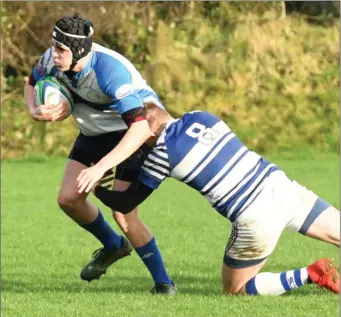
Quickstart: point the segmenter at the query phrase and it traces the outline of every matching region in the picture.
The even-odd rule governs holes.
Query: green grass
[[[65,160],[58,158],[48,160],[39,158],[32,160],[5,160],[2,164],[1,239],[2,317],[67,316],[73,317],[126,316],[284,316],[339,316],[339,300],[337,296],[324,292],[313,285],[307,286],[280,297],[226,297],[221,294],[220,270],[224,248],[229,236],[230,223],[213,211],[202,197],[185,186],[172,180],[167,180],[153,196],[146,201],[140,209],[141,216],[154,233],[171,277],[176,281],[179,292],[174,298],[154,297],[148,293],[153,284],[148,272],[136,254],[117,262],[100,281],[86,283],[80,280],[79,272],[89,259],[93,250],[101,246],[97,241],[74,223],[59,210],[56,200]],[[324,155],[317,158],[294,158],[283,160],[274,157],[275,162],[301,183],[307,186],[334,205],[339,207],[339,157],[335,155]],[[340,257],[337,248],[289,232],[283,234],[276,249],[264,267],[266,271],[278,272],[304,266],[323,256]],[[108,210],[102,206],[106,218],[118,230]]]

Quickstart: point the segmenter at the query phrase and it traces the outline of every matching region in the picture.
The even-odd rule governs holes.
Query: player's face
[[[62,71],[67,71],[69,70],[72,63],[72,52],[67,48],[63,48],[56,45],[53,45],[53,56],[54,62],[58,69]]]

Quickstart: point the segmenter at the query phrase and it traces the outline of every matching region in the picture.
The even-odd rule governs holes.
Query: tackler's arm
[[[131,184],[129,188],[124,191],[113,191],[103,187],[98,186],[94,189],[94,193],[96,197],[113,210],[116,210],[124,214],[126,214],[130,212],[136,207],[144,201],[153,191],[153,189],[149,187],[138,181],[135,183]]]

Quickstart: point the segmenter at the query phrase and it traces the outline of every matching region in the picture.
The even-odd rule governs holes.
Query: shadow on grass
[[[95,280],[90,283],[71,276],[62,275],[58,277],[56,276],[43,278],[43,276],[33,277],[29,281],[27,276],[22,279],[17,274],[13,280],[7,279],[2,279],[2,283],[1,288],[2,292],[21,293],[35,293],[56,292],[79,293],[105,293],[109,292],[118,293],[143,293],[148,294],[153,286],[153,282],[150,277],[132,276],[128,277],[126,276],[122,277],[104,276],[99,281]],[[178,291],[184,294],[217,295],[221,294],[220,289],[220,284],[217,290],[217,281],[211,278],[174,276],[174,281],[178,281],[177,283]]]
[[[128,277],[126,276],[122,277],[104,276],[98,281],[96,280],[90,283],[80,280],[69,275],[62,275],[47,276],[45,280],[41,274],[39,277],[32,276],[31,282],[26,275],[21,281],[20,276],[16,275],[14,280],[2,279],[1,291],[12,293],[43,293],[50,292],[54,293],[59,292],[64,293],[107,293],[130,294],[149,294],[150,289],[154,286],[150,277],[132,276]],[[182,294],[206,296],[213,296],[222,295],[221,288],[221,281],[211,277],[185,276],[180,276],[174,275],[173,278],[177,283],[178,293]],[[314,285],[307,285],[307,286],[285,294],[284,297],[299,296],[330,296],[331,292],[325,292],[319,289]]]

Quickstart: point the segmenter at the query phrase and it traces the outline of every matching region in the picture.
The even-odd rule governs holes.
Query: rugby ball
[[[62,102],[66,101],[69,107],[69,115],[71,114],[73,105],[73,99],[71,94],[68,88],[63,84],[55,77],[51,76],[46,76],[38,81],[35,86],[34,89],[35,102],[37,106],[42,105],[56,105]]]

